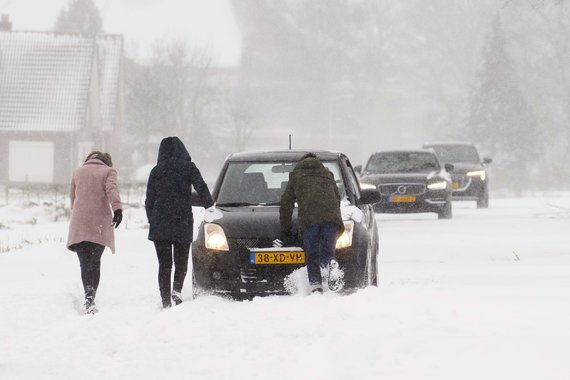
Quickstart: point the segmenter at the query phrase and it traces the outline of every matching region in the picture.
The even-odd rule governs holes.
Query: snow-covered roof
[[[113,128],[115,119],[118,90],[119,71],[122,54],[122,38],[118,36],[92,36],[81,34],[68,34],[37,32],[9,32],[0,32],[0,130],[21,131],[75,131],[84,127],[87,116],[92,65],[97,64],[99,76],[99,96],[101,112],[102,130],[109,130]]]
[[[123,41],[120,36],[112,35],[100,35],[96,37],[96,43],[98,50],[99,74],[100,97],[101,119],[101,127],[103,131],[109,131],[114,129],[116,121],[119,91],[119,81],[123,50]]]

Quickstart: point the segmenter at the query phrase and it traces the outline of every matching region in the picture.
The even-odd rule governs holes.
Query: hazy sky
[[[224,64],[234,64],[239,58],[241,37],[227,0],[94,0],[102,15],[104,32],[122,34],[125,38],[127,51],[144,57],[149,48],[155,41],[165,38],[186,38],[190,46],[205,47],[211,50],[215,60]],[[70,0],[0,0],[0,14],[10,14],[14,30],[48,30],[52,28],[60,10],[67,6]]]

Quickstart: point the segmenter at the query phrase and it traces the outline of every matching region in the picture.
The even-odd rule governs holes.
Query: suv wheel
[[[477,208],[488,208],[489,206],[489,201],[488,190],[486,187],[483,192],[477,200]]]
[[[449,197],[446,202],[445,206],[443,208],[438,214],[438,219],[452,219],[453,214],[452,213],[452,204],[451,197]]]

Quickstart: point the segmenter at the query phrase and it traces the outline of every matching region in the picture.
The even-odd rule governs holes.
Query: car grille
[[[240,277],[242,282],[245,283],[250,283],[264,281],[264,274],[262,270],[255,268],[249,267],[242,267],[240,270]]]
[[[378,189],[382,195],[388,196],[396,194],[401,195],[420,195],[426,193],[426,188],[425,184],[397,183],[399,184],[387,184],[379,185]]]
[[[243,283],[250,283],[267,282],[269,268],[258,268],[251,266],[249,262],[250,259],[249,248],[268,248],[272,246],[272,239],[268,238],[240,238],[234,239],[230,238],[228,240],[231,250],[237,252],[239,256],[240,266],[240,278]]]
[[[272,240],[274,239],[268,238],[240,238],[234,239],[230,238],[228,241],[231,248],[237,251],[241,254],[245,252],[248,252],[249,248],[268,248],[272,246]]]
[[[453,190],[460,191],[464,190],[469,187],[469,186],[471,182],[471,178],[468,177],[463,175],[452,175],[452,180],[454,184],[454,186]]]

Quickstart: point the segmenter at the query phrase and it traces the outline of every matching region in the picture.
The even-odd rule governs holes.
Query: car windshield
[[[436,153],[441,161],[447,163],[477,163],[480,161],[478,153],[475,147],[470,145],[443,145],[439,146],[430,146]]]
[[[216,201],[219,206],[275,205],[279,205],[281,196],[287,185],[289,178],[289,174],[294,168],[296,163],[292,162],[230,162],[223,178]],[[345,197],[345,190],[339,165],[337,161],[323,161],[324,166],[332,173],[339,189],[341,199]]]
[[[377,153],[372,156],[366,166],[365,171],[370,173],[381,174],[410,173],[429,173],[440,169],[437,159],[433,153],[425,152],[390,152],[388,153]]]

